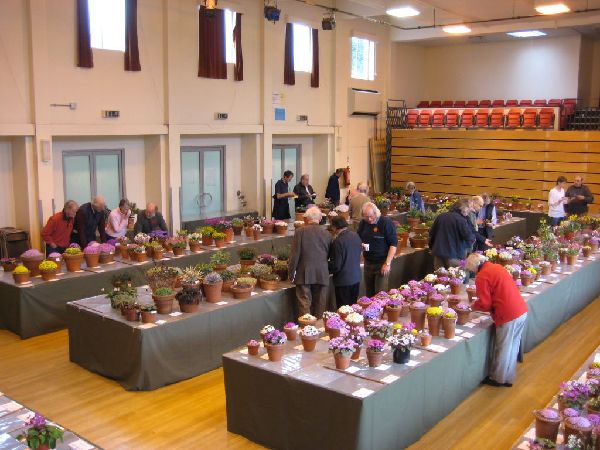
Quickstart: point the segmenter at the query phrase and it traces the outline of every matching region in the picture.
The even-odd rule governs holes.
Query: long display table
[[[266,446],[285,449],[327,448],[364,449],[382,450],[404,448],[417,440],[462,401],[477,386],[487,373],[488,349],[491,343],[492,330],[489,319],[481,323],[481,316],[473,325],[461,326],[458,342],[450,344],[444,353],[422,352],[416,356],[417,365],[408,369],[392,365],[382,371],[365,368],[365,361],[359,363],[359,372],[349,373],[330,369],[332,357],[323,352],[308,356],[290,344],[281,363],[272,363],[261,357],[249,357],[244,349],[225,354],[223,360],[227,405],[228,430]],[[578,301],[564,294],[575,286],[579,289],[586,285],[600,293],[600,287],[591,275],[599,273],[600,263],[594,257],[569,270],[564,269],[538,284],[521,289],[530,309],[524,347],[530,349],[542,339],[580,306],[589,303],[592,299]],[[559,307],[554,299],[562,298],[564,302],[573,304],[568,307]],[[441,344],[435,337],[434,344]]]

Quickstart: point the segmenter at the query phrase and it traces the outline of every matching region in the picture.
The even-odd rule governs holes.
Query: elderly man
[[[304,173],[301,177],[300,182],[294,187],[293,192],[297,197],[295,200],[295,207],[307,207],[312,204],[314,204],[317,195],[312,187],[309,183],[309,175]]]
[[[61,253],[70,245],[70,240],[74,224],[74,219],[78,210],[78,206],[76,202],[72,200],[68,200],[64,205],[62,211],[56,213],[49,218],[42,231],[42,237],[46,245],[46,255],[56,252]]]
[[[358,298],[361,277],[360,258],[362,247],[362,243],[360,238],[356,232],[348,229],[348,225],[346,221],[343,217],[337,216],[331,219],[331,225],[335,233],[335,237],[331,246],[329,269],[333,276],[333,281],[335,288],[336,303],[338,308],[344,305],[349,305],[355,303]]]
[[[329,178],[327,187],[325,193],[325,198],[329,199],[334,206],[338,206],[340,201],[341,194],[339,184],[339,178],[343,175],[344,169],[338,168]]]
[[[109,239],[118,239],[126,235],[130,212],[130,202],[126,199],[121,199],[117,208],[113,209],[109,215],[105,231]]]
[[[299,314],[302,315],[310,313],[320,319],[327,305],[329,282],[328,260],[332,238],[331,234],[323,228],[318,225],[323,215],[318,207],[311,207],[306,211],[305,216],[308,220],[308,224],[297,229],[294,235],[288,266],[290,281],[296,286],[295,290],[298,303]]]
[[[468,218],[469,219],[469,223],[473,226],[474,232],[475,241],[473,250],[486,250],[492,246],[491,240],[487,238],[484,234],[479,231],[479,222],[478,217],[480,212],[483,208],[484,204],[484,199],[480,196],[474,196],[470,198],[470,210]]]
[[[471,254],[466,261],[465,268],[476,274],[475,284],[476,284],[477,299],[472,305],[472,309],[491,313],[495,326],[495,342],[494,351],[492,355],[489,376],[484,379],[482,383],[494,386],[511,387],[516,377],[516,366],[521,338],[526,322],[528,308],[511,276],[501,265],[488,262],[484,256],[479,254]]]
[[[362,207],[368,202],[370,202],[370,198],[368,196],[368,185],[364,182],[359,182],[357,188],[357,193],[353,195],[349,203],[349,212],[350,218],[354,221],[360,221],[362,217]]]
[[[467,252],[472,246],[475,240],[473,228],[468,221],[468,215],[470,211],[469,200],[464,198],[456,202],[449,211],[439,214],[435,220],[430,230],[429,237],[429,247],[434,257],[434,267],[436,270],[441,267],[452,267],[459,266],[461,261],[465,258]]]
[[[568,188],[565,194],[570,200],[566,207],[568,214],[582,215],[588,213],[588,204],[593,202],[594,198],[589,188],[583,184],[583,178],[581,175],[577,175],[574,180],[574,184]]]
[[[410,181],[406,183],[406,190],[408,194],[409,204],[410,209],[416,209],[424,213],[425,211],[424,203],[421,195],[418,191],[414,182]]]
[[[365,262],[364,267],[364,278],[366,295],[371,296],[380,291],[388,291],[389,275],[392,262],[396,252],[398,243],[395,224],[388,218],[382,216],[380,211],[373,202],[366,202],[362,208],[362,219],[359,225],[357,232],[360,237],[363,244],[363,254]]]
[[[142,233],[149,234],[150,232],[159,230],[168,231],[166,223],[161,213],[157,211],[157,205],[151,202],[147,204],[146,208],[142,214],[139,214],[134,228],[134,233]]]
[[[106,242],[106,237],[105,230],[107,213],[105,199],[101,196],[95,196],[92,201],[84,204],[79,208],[75,217],[72,241],[79,244],[84,249],[89,243],[98,239],[95,233],[98,233],[100,242]]]
[[[486,193],[482,193],[480,197],[483,199],[483,206],[479,210],[477,217],[478,232],[486,239],[491,239],[494,235],[493,231],[497,223],[497,217],[496,208],[491,199],[490,195]],[[485,248],[478,248],[478,250],[485,250]]]

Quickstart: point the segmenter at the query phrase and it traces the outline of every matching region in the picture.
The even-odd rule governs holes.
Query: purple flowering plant
[[[293,322],[289,322],[284,325],[285,330],[286,329],[294,329],[298,328],[298,325]]]
[[[155,231],[151,231],[148,235],[150,238],[154,240],[165,239],[168,237],[168,232],[161,230],[153,230]]]
[[[370,339],[367,345],[368,350],[372,352],[376,352],[379,353],[383,352],[385,346],[385,342],[379,339]]]
[[[98,245],[100,253],[105,254],[107,254],[114,253],[115,249],[114,245],[110,244],[108,243],[109,242]]]
[[[365,319],[369,320],[373,320],[378,319],[381,315],[381,309],[377,307],[368,306],[363,312],[363,315]]]
[[[64,431],[56,426],[48,424],[45,418],[36,412],[33,417],[26,423],[28,427],[24,434],[18,436],[17,439],[20,440],[24,439],[27,441],[27,445],[33,450],[37,450],[40,446],[45,445],[51,448],[55,448],[58,440],[63,441],[63,435]]]
[[[329,329],[342,329],[347,328],[347,323],[338,316],[331,316],[326,322],[326,327]]]
[[[392,334],[393,330],[392,324],[386,320],[373,320],[367,326],[367,330],[373,338],[385,340]]]
[[[581,409],[591,394],[590,385],[587,383],[574,380],[571,380],[560,384],[560,391],[558,395],[559,399],[563,401],[566,406],[572,408]]]
[[[21,258],[30,258],[43,257],[43,255],[39,250],[35,249],[29,249],[21,254]]]
[[[349,337],[338,337],[330,340],[329,345],[329,351],[334,354],[340,354],[344,357],[349,357],[355,350],[357,346],[356,342],[348,336]]]
[[[100,252],[100,245],[89,245],[84,249],[83,253],[87,255],[92,254],[99,254]]]
[[[267,343],[271,345],[282,345],[286,343],[287,339],[286,335],[282,332],[276,329],[275,329],[264,335],[264,339],[265,343]]]

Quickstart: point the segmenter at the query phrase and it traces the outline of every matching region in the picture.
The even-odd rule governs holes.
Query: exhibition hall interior
[[[0,178],[0,450],[179,449],[385,450],[428,449],[600,450],[600,0],[0,0]]]

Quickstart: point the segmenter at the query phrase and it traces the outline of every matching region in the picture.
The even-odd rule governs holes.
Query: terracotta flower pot
[[[470,318],[471,312],[470,310],[456,310],[457,316],[457,324],[460,325],[464,325],[468,322]]]
[[[442,305],[443,299],[444,298],[438,298],[428,297],[428,299],[427,303],[434,307],[438,307]]]
[[[571,231],[567,231],[564,233],[564,237],[565,239],[570,241],[574,239],[575,233]]]
[[[240,236],[242,232],[243,228],[243,226],[234,226],[236,225],[232,226],[233,234],[236,236]]]
[[[182,256],[184,253],[185,249],[181,247],[174,247],[172,250],[174,256]]]
[[[298,320],[300,327],[301,328],[303,329],[304,327],[309,325],[316,326],[316,324],[317,320],[306,320],[299,318]]]
[[[225,243],[230,242],[234,240],[234,232],[232,228],[229,228],[223,231],[225,235]]]
[[[30,281],[30,273],[12,273],[15,284],[24,284]]]
[[[416,329],[421,330],[425,328],[424,326],[426,313],[426,309],[424,308],[413,308],[411,305],[410,310],[411,322],[415,323]]]
[[[49,281],[53,280],[57,278],[57,269],[53,270],[40,270],[40,272],[41,276],[44,281]]]
[[[453,295],[459,295],[461,292],[463,284],[462,283],[460,284],[451,284],[450,286],[452,296]]]
[[[304,212],[296,212],[295,215],[295,221],[304,221]]]
[[[533,277],[521,276],[521,282],[524,287],[525,287],[529,286],[532,282],[533,281]]]
[[[547,439],[553,442],[556,442],[560,423],[560,415],[556,420],[548,419],[540,415],[537,410],[533,412],[535,417],[535,434],[536,438],[540,438]]]
[[[270,361],[275,362],[280,361],[282,358],[284,350],[284,346],[283,344],[277,345],[266,344],[267,353]]]
[[[382,364],[383,356],[383,352],[378,352],[370,351],[368,348],[366,351],[369,367],[378,367]]]
[[[316,344],[318,340],[318,335],[314,336],[306,337],[301,335],[301,339],[303,347],[305,352],[311,352],[315,350]]]
[[[290,328],[284,328],[284,331],[289,342],[290,341],[296,341],[298,336],[298,328],[288,329]]]
[[[431,316],[427,315],[428,328],[431,335],[434,336],[439,336],[440,334],[441,316]]]
[[[399,319],[401,311],[401,307],[393,307],[387,306],[386,305],[385,310],[387,316],[387,320],[390,322],[397,322]]]
[[[212,303],[216,303],[220,301],[222,296],[222,286],[223,282],[221,280],[219,283],[213,284],[203,284],[203,288],[205,297],[206,297],[206,301]]]
[[[222,290],[222,292],[231,292],[231,288],[234,282],[233,280],[228,280],[230,281],[223,281]]]
[[[84,253],[85,262],[87,267],[90,268],[98,267],[99,265],[100,254],[99,253],[91,254],[86,254]]]
[[[577,259],[578,255],[575,255],[567,254],[567,265],[574,265],[577,263]]]
[[[252,238],[254,233],[252,226],[244,228],[245,236],[249,238]]]
[[[114,253],[100,253],[99,262],[101,264],[105,264],[112,263],[114,260]]]
[[[261,236],[261,231],[259,230],[253,230],[253,232],[252,236],[254,240],[260,240]]]
[[[35,277],[40,275],[39,264],[44,260],[44,256],[40,254],[39,256],[35,257],[28,258],[22,257],[21,260],[23,264],[30,272],[31,277]]]
[[[248,353],[248,355],[252,356],[256,356],[258,355],[260,346],[258,345],[247,345]]]
[[[215,246],[218,248],[223,248],[225,245],[225,239],[214,239]]]
[[[218,264],[214,265],[214,271],[220,273],[227,269],[227,264]]]
[[[154,261],[159,261],[163,259],[164,257],[164,251],[157,251],[156,249],[154,250],[153,251],[153,255],[152,257]]]
[[[156,321],[156,315],[158,315],[154,312],[146,311],[142,311],[141,313],[141,317],[142,323],[155,323]]]
[[[336,368],[341,370],[345,370],[349,367],[351,358],[343,356],[341,353],[335,353],[334,355],[334,359]]]
[[[83,260],[83,254],[73,255],[71,255],[63,254],[63,258],[65,262],[67,269],[68,272],[77,272],[81,270],[81,264]]]
[[[455,309],[456,307],[460,302],[460,297],[456,296],[449,296],[447,300],[449,309],[450,308]]]
[[[199,307],[199,303],[185,303],[180,301],[179,303],[180,311],[184,313],[193,313],[198,311]]]
[[[147,257],[146,253],[139,253],[135,252],[133,255],[133,259],[137,262],[140,263],[145,262]]]
[[[149,258],[152,258],[154,253],[154,251],[153,247],[149,246],[146,246],[145,249],[146,256]]]
[[[202,236],[202,245],[205,246],[212,246],[214,241],[212,237],[213,236]]]
[[[273,280],[267,280],[259,279],[259,284],[261,288],[261,289],[266,290],[271,290],[269,291],[277,290],[279,286],[279,281]]]
[[[552,270],[552,266],[550,265],[543,265],[541,268],[541,275],[547,276],[545,275],[550,275]]]
[[[151,295],[156,305],[158,315],[159,314],[169,314],[172,312],[175,295],[160,296]]]
[[[398,248],[406,248],[408,245],[409,233],[407,232],[403,232],[405,233],[399,233],[397,234],[398,240]]]
[[[444,337],[447,339],[451,339],[455,337],[456,325],[457,319],[455,318],[450,318],[444,317],[442,320],[442,324],[444,332]]]
[[[14,263],[3,263],[2,265],[4,272],[11,272],[16,268],[17,264],[16,262]]]
[[[421,335],[420,338],[421,346],[426,347],[430,345],[432,340],[432,336],[430,335]]]
[[[357,346],[354,352],[351,356],[351,360],[358,360],[360,357],[362,347],[361,346]]]
[[[564,434],[564,441],[567,442],[570,435],[574,435],[577,437],[582,439],[586,444],[590,441],[591,437],[591,433],[592,427],[583,428],[575,427],[569,423],[569,420],[565,420],[563,423],[564,429],[563,436]]]
[[[265,225],[262,225],[263,231],[262,229],[262,234],[272,234],[274,229],[274,224],[269,224]]]
[[[424,249],[427,245],[427,239],[423,238],[410,238],[412,248],[420,249]]]
[[[122,259],[130,259],[129,250],[127,246],[128,245],[123,245],[119,244],[117,248],[118,248],[120,255]]]
[[[129,308],[125,310],[125,317],[127,321],[135,322],[138,321],[139,313],[137,309],[133,308]]]
[[[599,248],[599,244],[595,242],[590,242],[589,245],[591,248],[591,250],[593,253],[598,252]]]
[[[326,328],[326,331],[330,339],[333,339],[340,336],[341,334],[341,329],[337,328]]]
[[[402,304],[400,316],[403,317],[408,317],[410,314],[410,305],[408,304],[404,304],[403,306]]]
[[[253,289],[252,287],[246,288],[242,288],[234,286],[231,287],[231,292],[233,295],[235,299],[240,300],[247,299],[251,297],[251,294]]]
[[[190,251],[194,252],[196,253],[201,251],[201,243],[197,241],[190,241],[189,243]]]
[[[407,223],[413,230],[419,223],[420,225],[420,219],[418,218],[408,217],[407,219]]]
[[[240,259],[239,263],[240,263],[241,266],[251,266],[255,264],[256,260],[257,259],[246,260],[248,259]]]
[[[286,226],[276,226],[275,229],[277,234],[280,235],[284,236],[286,235],[288,231],[288,227]]]

